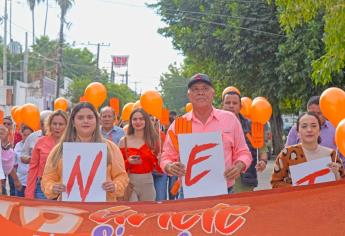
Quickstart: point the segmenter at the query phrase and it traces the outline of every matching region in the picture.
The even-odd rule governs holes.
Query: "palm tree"
[[[27,0],[28,3],[31,11],[32,13],[32,32],[33,40],[33,44],[35,44],[35,6],[41,2],[45,1],[43,0]]]
[[[46,36],[47,21],[48,15],[49,4],[49,0],[45,0],[46,2],[46,8],[45,17],[44,32],[44,36]]]
[[[66,23],[65,18],[67,12],[72,6],[74,2],[74,0],[56,0],[56,1],[60,8],[60,25],[59,40],[58,59],[57,75],[56,88],[56,98],[60,97],[59,96],[60,81],[62,81],[62,74],[63,56],[63,50],[64,36],[63,31],[64,33],[64,24]]]

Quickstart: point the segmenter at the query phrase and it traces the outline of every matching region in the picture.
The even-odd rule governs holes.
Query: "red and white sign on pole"
[[[128,66],[128,62],[129,56],[127,55],[116,55],[114,56],[115,55],[111,56],[113,61],[114,66],[117,67],[124,67]]]
[[[66,143],[63,144],[63,183],[66,187],[66,192],[63,192],[62,197],[63,202],[64,201],[93,202],[106,202],[106,192],[102,189],[102,185],[106,178],[107,147],[105,143]]]
[[[227,184],[224,175],[225,166],[223,144],[221,134],[220,132],[209,132],[205,133],[179,134],[178,137],[180,157],[181,162],[186,166],[186,174],[182,179],[184,197],[189,198],[220,195],[227,194]]]

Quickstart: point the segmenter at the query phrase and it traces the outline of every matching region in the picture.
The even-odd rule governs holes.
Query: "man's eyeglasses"
[[[7,126],[11,126],[12,124],[8,122],[3,122],[3,124]]]
[[[190,91],[195,94],[202,93],[206,93],[210,91],[210,87],[204,87],[200,88],[191,88]]]

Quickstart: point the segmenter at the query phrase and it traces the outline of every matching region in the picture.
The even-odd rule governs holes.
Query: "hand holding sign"
[[[63,184],[54,184],[53,187],[53,193],[56,194],[61,194],[62,192],[66,192],[66,186]]]
[[[341,168],[340,164],[339,164],[335,162],[332,162],[327,165],[334,174],[336,178],[336,180],[339,180],[341,178],[340,173],[340,168]]]

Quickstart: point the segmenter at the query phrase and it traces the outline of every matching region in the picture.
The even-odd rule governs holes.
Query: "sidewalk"
[[[263,173],[258,173],[258,187],[255,188],[254,191],[267,189],[271,189],[270,181],[274,166],[274,159],[273,161],[272,159],[268,161],[266,168]]]

